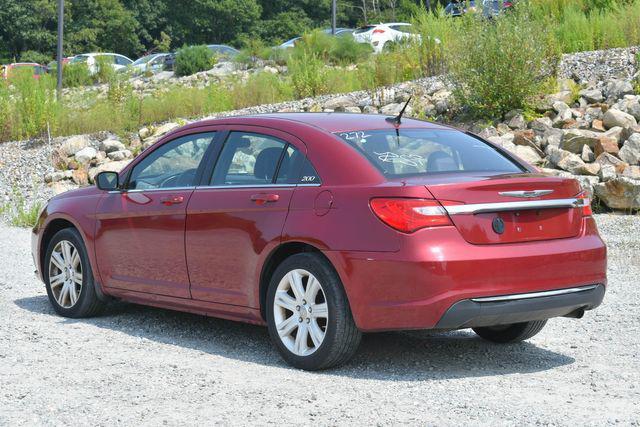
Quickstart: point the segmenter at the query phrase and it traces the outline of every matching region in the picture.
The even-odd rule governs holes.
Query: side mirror
[[[109,171],[104,171],[106,172],[101,172],[97,174],[95,179],[96,185],[100,190],[111,191],[118,190],[119,184],[119,178],[118,173]]]

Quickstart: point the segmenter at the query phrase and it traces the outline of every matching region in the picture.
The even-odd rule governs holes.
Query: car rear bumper
[[[602,284],[572,288],[523,294],[501,295],[503,296],[465,299],[453,304],[444,314],[435,326],[436,329],[455,329],[486,326],[500,325],[546,319],[559,316],[574,317],[582,317],[584,311],[593,309],[600,305],[604,297],[605,288]]]
[[[446,319],[453,314],[446,314],[457,302],[462,304],[454,311],[463,310],[465,306],[476,306],[462,301],[481,298],[532,293],[586,286],[600,285],[603,292],[606,285],[606,247],[598,234],[593,218],[586,218],[579,235],[573,238],[517,243],[486,245],[474,245],[465,241],[455,227],[440,227],[422,230],[402,238],[399,252],[325,252],[336,268],[343,282],[356,324],[362,331],[405,330],[411,329],[460,328],[475,326],[467,323],[479,315],[471,313],[470,319],[462,319],[458,325]],[[536,301],[541,305],[527,308],[530,302],[512,305],[516,313],[511,318],[515,321],[521,321],[532,315],[536,318],[548,318],[570,314],[581,306],[558,299],[546,298]],[[500,318],[499,308],[508,304],[486,304],[486,300],[482,305],[468,310],[495,310],[496,321],[504,322],[507,317]],[[594,308],[599,301],[587,301],[584,308]],[[533,313],[518,318],[517,311]],[[550,303],[548,311],[543,307]]]

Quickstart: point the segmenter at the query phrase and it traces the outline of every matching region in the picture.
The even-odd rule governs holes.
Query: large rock
[[[352,97],[347,95],[342,96],[334,97],[325,102],[323,106],[326,109],[331,109],[335,111],[343,111],[347,107],[354,107],[358,105]]]
[[[628,166],[624,171],[622,175],[623,176],[629,178],[635,179],[636,180],[640,180],[640,166]]]
[[[103,151],[108,154],[109,153],[116,151],[124,150],[126,149],[125,145],[121,142],[117,140],[113,139],[109,139],[102,141],[99,146],[100,150]]]
[[[604,101],[604,97],[601,90],[597,89],[586,89],[580,91],[579,94],[582,97],[590,104],[599,103]]]
[[[640,181],[625,177],[619,177],[602,183],[595,185],[594,190],[596,196],[609,207],[615,209],[640,209]]]
[[[543,160],[541,156],[537,150],[529,146],[516,145],[512,151],[512,152],[525,161],[530,164],[537,165],[541,164]]]
[[[130,150],[124,149],[123,150],[113,151],[108,153],[108,158],[113,161],[119,161],[127,159],[133,156]]]
[[[406,104],[400,103],[393,103],[383,106],[380,111],[382,115],[386,115],[393,116],[397,116],[404,106]],[[405,115],[409,116],[413,111],[410,105],[406,107]]]
[[[640,164],[640,133],[634,133],[624,144],[617,155],[624,161],[631,165],[635,165]]]
[[[90,141],[88,137],[84,135],[80,135],[76,136],[72,136],[63,142],[60,148],[60,152],[69,157],[73,156],[79,151],[83,149],[89,145]]]
[[[560,148],[576,154],[581,154],[584,145],[588,145],[590,149],[594,150],[599,138],[602,134],[593,131],[581,129],[571,129],[569,130],[565,130],[559,146]]]
[[[613,109],[609,109],[603,116],[603,121],[604,125],[608,130],[617,126],[624,128],[638,125],[636,119],[631,115],[620,110]]]
[[[95,148],[88,146],[77,152],[76,152],[74,157],[77,162],[81,164],[84,164],[89,162],[97,156],[98,152]]]
[[[627,163],[608,153],[603,153],[596,157],[596,163],[599,163],[603,167],[606,165],[610,165],[614,167],[617,173],[622,173],[628,165]]]
[[[617,155],[619,151],[618,143],[615,138],[603,137],[599,137],[594,149],[595,156],[598,156],[604,152],[609,153],[613,155]]]
[[[630,81],[624,80],[620,80],[616,79],[608,82],[604,90],[604,94],[607,98],[607,100],[615,102],[615,100],[620,98],[628,94],[633,94],[634,90],[633,86]]]
[[[161,136],[181,126],[177,123],[173,122],[169,122],[162,125],[155,129],[152,135],[152,136],[157,137]]]

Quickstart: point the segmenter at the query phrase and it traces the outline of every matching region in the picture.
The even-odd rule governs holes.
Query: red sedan
[[[305,369],[322,369],[346,362],[356,351],[362,332],[390,330],[472,328],[478,335],[493,342],[510,343],[531,338],[553,317],[579,317],[602,302],[606,284],[606,248],[597,231],[588,199],[573,179],[544,176],[505,150],[466,132],[410,118],[400,122],[383,116],[328,113],[247,116],[195,122],[165,136],[118,174],[105,171],[96,177],[97,186],[64,193],[50,200],[33,231],[33,257],[54,309],[63,317],[95,316],[110,298],[269,326],[272,341],[289,364]]]

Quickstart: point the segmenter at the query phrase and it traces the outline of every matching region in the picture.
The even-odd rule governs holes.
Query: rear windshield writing
[[[515,173],[525,171],[521,167],[489,145],[480,140],[461,132],[418,129],[399,129],[397,130],[378,130],[339,132],[335,134],[357,149],[377,168],[386,176],[396,176],[464,172],[492,172]]]

